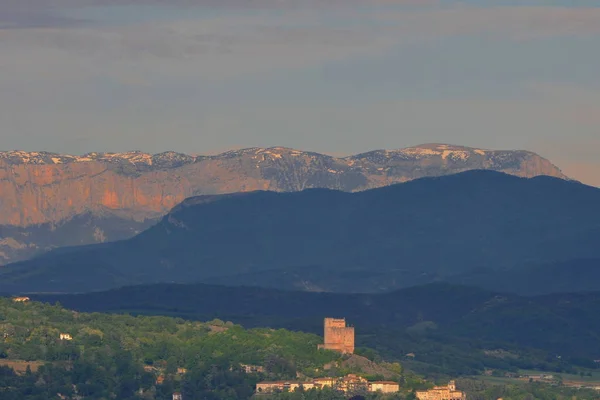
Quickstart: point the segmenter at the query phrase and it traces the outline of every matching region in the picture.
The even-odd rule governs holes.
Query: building
[[[400,389],[399,383],[391,381],[377,381],[373,382],[369,382],[368,391],[371,392],[394,393],[399,391]]]
[[[62,340],[66,340],[68,341],[72,340],[72,336],[70,334],[66,333],[60,333],[59,337],[61,341]]]
[[[257,383],[256,388],[256,393],[292,392],[301,388],[305,390],[316,389],[322,389],[327,387],[347,393],[361,391],[392,393],[399,391],[399,383],[388,381],[368,382],[365,378],[352,374],[340,378],[328,377],[316,378],[311,381],[283,381],[261,382]]]
[[[369,386],[368,382],[365,378],[358,376],[354,374],[349,374],[342,378],[338,379],[334,386],[338,390],[345,392],[368,391]]]
[[[265,372],[265,368],[263,366],[255,365],[244,364],[240,364],[240,368],[246,373],[248,374],[253,373],[263,373]]]
[[[416,395],[419,400],[466,400],[466,394],[463,392],[456,389],[455,381],[451,380],[447,386],[437,386],[429,390],[425,391],[417,391]]]
[[[548,374],[539,374],[537,375],[525,375],[521,376],[521,379],[525,380],[534,381],[544,381],[549,382],[554,380],[554,375]]]
[[[28,297],[15,297],[11,300],[14,302],[26,302],[30,301],[30,298]]]
[[[256,392],[259,393],[287,392],[293,392],[301,388],[308,390],[316,387],[314,382],[287,381],[286,381],[274,381],[270,382],[261,382],[257,383],[256,388]]]
[[[354,327],[346,326],[346,319],[324,318],[324,343],[318,346],[319,349],[323,349],[337,351],[343,353],[354,353]]]
[[[174,392],[172,396],[172,400],[182,400],[183,398],[182,394],[179,392]]]
[[[337,378],[325,377],[321,377],[323,378],[315,378],[313,381],[314,385],[318,388],[322,388],[327,386],[332,388],[335,384],[336,386]]]

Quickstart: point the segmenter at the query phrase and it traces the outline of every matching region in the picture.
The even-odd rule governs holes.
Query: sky
[[[446,143],[492,149],[528,149],[548,158],[569,176],[600,187],[600,1],[580,0],[181,0],[1,0],[0,15],[0,149],[84,154],[88,152],[140,150],[153,153],[171,150],[194,154],[212,154],[236,148],[283,146],[341,156],[382,148],[395,149],[426,143]]]

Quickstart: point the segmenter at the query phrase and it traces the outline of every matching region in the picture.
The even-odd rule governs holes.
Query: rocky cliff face
[[[157,221],[150,219],[138,221],[120,217],[108,211],[91,213],[87,212],[59,222],[49,222],[25,227],[10,225],[0,225],[0,265],[21,260],[59,248],[107,242],[129,238],[148,228]]]
[[[119,153],[92,153],[82,156],[61,155],[49,153],[12,151],[0,153],[0,225],[24,226],[62,221],[83,213],[109,209],[124,218],[142,220],[162,215],[185,198],[197,195],[259,190],[292,191],[320,187],[352,192],[406,181],[422,177],[443,175],[474,169],[489,169],[524,177],[543,175],[566,178],[558,168],[542,157],[528,151],[493,151],[438,144],[432,144],[392,151],[380,150],[343,158],[283,148],[253,148],[228,152],[215,156],[193,156],[171,152],[152,155],[139,152]]]

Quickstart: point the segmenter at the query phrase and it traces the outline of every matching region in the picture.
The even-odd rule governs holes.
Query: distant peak
[[[440,157],[443,159],[452,159],[465,161],[471,157],[483,156],[487,157],[513,155],[538,155],[532,152],[524,150],[494,150],[449,144],[439,143],[427,143],[414,146],[407,147],[394,150],[378,150],[347,157],[349,159],[358,159],[375,156],[389,158],[400,156],[414,159],[418,159],[430,157]]]
[[[476,148],[465,146],[451,144],[437,143],[427,143],[395,150],[400,152],[404,151],[419,150],[428,150],[436,152],[453,151],[463,151],[477,153],[485,153],[493,150],[488,149]]]
[[[409,148],[425,148],[442,150],[455,149],[470,150],[474,149],[474,148],[466,146],[457,145],[444,143],[424,143],[426,144],[422,144],[414,146],[406,147]]]
[[[91,162],[95,161],[100,162],[139,165],[145,165],[150,166],[156,163],[163,164],[169,160],[186,160],[191,163],[197,158],[188,155],[172,151],[168,151],[154,155],[137,150],[122,152],[92,152],[81,155],[62,154],[49,152],[29,152],[18,150],[8,151],[0,152],[0,159],[4,159],[14,164],[31,164],[38,165],[74,163]]]
[[[523,160],[533,157],[540,157],[534,153],[522,150],[492,150],[442,143],[426,143],[394,150],[377,150],[341,158],[282,146],[266,147],[254,147],[231,150],[215,155],[190,155],[173,151],[167,151],[156,154],[151,154],[136,150],[121,152],[91,152],[80,156],[74,155],[45,152],[8,151],[0,152],[0,159],[12,164],[54,165],[59,164],[91,162],[100,162],[121,165],[130,165],[144,169],[153,168],[174,168],[208,159],[217,160],[233,159],[239,157],[250,157],[259,162],[306,157],[313,159],[320,158],[336,159],[342,163],[347,163],[349,167],[355,167],[356,162],[377,164],[383,168],[390,162],[427,160],[436,158],[445,163],[469,164],[474,163],[489,165],[485,168],[494,169],[512,160],[515,164]]]

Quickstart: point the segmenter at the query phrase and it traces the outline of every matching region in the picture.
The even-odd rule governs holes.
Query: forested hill
[[[33,299],[51,302],[57,301],[72,309],[90,312],[131,312],[143,314],[169,315],[198,320],[225,318],[247,326],[272,326],[321,333],[323,316],[343,316],[357,325],[357,332],[371,332],[381,329],[406,329],[423,322],[432,322],[445,333],[476,339],[503,341],[581,356],[588,355],[600,360],[600,341],[596,333],[600,331],[600,320],[594,317],[600,313],[600,292],[568,293],[528,297],[489,291],[471,287],[441,283],[408,288],[381,294],[354,294],[289,291],[252,287],[233,287],[199,284],[160,284],[125,287],[108,291],[68,295],[30,294]]]
[[[378,378],[402,380],[406,386],[421,384],[421,380],[412,374],[405,374],[399,364],[373,362],[356,355],[349,359],[335,352],[316,349],[323,339],[317,335],[280,329],[261,328],[245,329],[242,326],[216,319],[209,322],[199,322],[160,316],[138,316],[70,311],[60,306],[32,301],[17,302],[9,298],[0,298],[0,396],[2,400],[59,399],[143,399],[170,400],[174,390],[181,390],[186,400],[237,399],[250,399],[258,380],[297,379],[301,377],[341,376],[351,372]],[[24,370],[29,361],[30,366],[24,375],[17,375],[9,367]],[[244,365],[253,367],[256,371],[244,371]]]
[[[407,353],[416,353],[417,369],[424,373],[442,372],[450,375],[480,373],[487,368],[509,369],[513,367],[558,370],[576,365],[594,368],[599,365],[592,360],[600,359],[600,323],[597,316],[600,312],[600,293],[562,294],[532,297],[525,297],[448,284],[434,284],[381,294],[346,294],[284,291],[252,287],[225,287],[201,284],[158,284],[122,288],[109,291],[74,295],[29,295],[35,299],[52,302],[58,301],[70,308],[92,312],[126,312],[156,315],[167,315],[199,320],[216,318],[227,319],[245,326],[266,326],[300,330],[321,335],[323,316],[343,316],[356,327],[358,346],[373,348],[385,357],[403,359]],[[496,349],[510,350],[515,357],[492,357]]]

